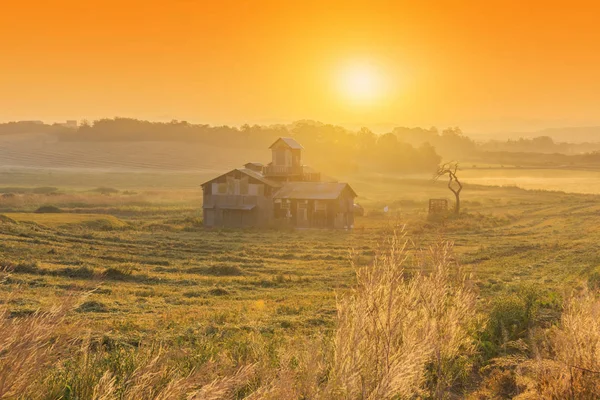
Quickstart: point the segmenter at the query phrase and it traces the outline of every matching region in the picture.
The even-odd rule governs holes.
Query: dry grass
[[[65,331],[65,308],[14,318],[5,304],[0,310],[0,398],[66,399],[71,398],[102,400],[133,399],[147,400],[204,399],[349,399],[452,398],[465,397],[472,388],[466,383],[474,376],[478,331],[483,325],[476,308],[476,294],[469,278],[455,262],[452,242],[440,241],[421,252],[413,251],[412,244],[403,233],[390,235],[380,247],[369,266],[356,266],[356,283],[352,289],[339,295],[334,330],[309,337],[292,337],[273,349],[260,334],[248,340],[248,357],[235,357],[235,349],[223,350],[216,356],[198,363],[190,363],[190,353],[171,345],[141,346],[115,350],[76,332],[69,343],[61,333]],[[479,398],[549,398],[600,399],[600,302],[592,293],[568,302],[558,326],[543,330],[540,326],[532,337],[533,358],[527,358],[527,344],[519,356],[501,358],[491,362],[487,391],[478,391]]]
[[[469,289],[465,276],[458,271],[452,257],[452,243],[440,243],[430,249],[422,270],[407,280],[404,268],[407,258],[406,248],[408,241],[402,236],[394,235],[387,244],[387,248],[375,257],[374,266],[359,268],[357,274],[357,286],[351,295],[343,298],[338,304],[338,325],[335,337],[335,352],[329,387],[330,393],[344,398],[373,399],[406,398],[425,393],[440,399],[455,384],[456,375],[455,364],[458,358],[471,356],[475,349],[469,330],[469,325],[475,313],[475,294]]]
[[[148,190],[137,192],[126,191],[115,194],[105,195],[96,192],[80,191],[59,192],[52,194],[35,194],[31,193],[19,194],[14,194],[8,197],[0,195],[0,209],[7,210],[22,210],[33,211],[39,207],[51,204],[58,205],[62,208],[86,209],[91,208],[97,209],[106,208],[122,208],[129,209],[137,207],[165,206],[172,205],[180,206],[200,201],[202,197],[202,191],[197,190]]]
[[[283,356],[278,372],[271,381],[253,394],[252,399],[295,399],[304,398],[339,399],[377,399],[410,398],[417,396],[444,398],[454,389],[460,375],[469,373],[470,363],[465,361],[476,351],[469,327],[475,313],[475,296],[467,284],[466,276],[462,274],[453,260],[451,243],[445,242],[432,247],[423,259],[421,271],[408,279],[404,267],[408,258],[407,241],[403,235],[393,235],[376,257],[372,266],[357,268],[357,284],[350,294],[341,297],[338,303],[337,324],[332,343],[324,348],[317,341],[303,352]]]
[[[65,307],[55,308],[47,312],[38,311],[29,316],[15,318],[11,317],[7,307],[3,306],[0,310],[0,398],[16,398],[24,393],[33,393],[34,389],[51,365],[58,357],[58,351],[64,344],[61,339],[60,334],[64,319]]]
[[[522,363],[520,367],[520,377],[519,382],[524,388],[521,398],[568,399],[600,399],[600,300],[593,294],[588,293],[582,296],[571,299],[566,306],[559,325],[549,330],[536,358]]]
[[[129,379],[123,383],[124,389],[117,384],[117,377],[107,371],[93,388],[91,399],[96,400],[136,399],[143,400],[174,400],[178,399],[199,400],[216,400],[233,398],[237,389],[246,384],[253,375],[255,366],[249,365],[241,368],[230,375],[220,378],[216,378],[207,383],[202,384],[210,375],[204,373],[208,371],[201,371],[185,376],[179,375],[173,368],[169,367],[170,362],[167,356],[156,356],[137,367]]]
[[[9,218],[14,221],[19,222],[31,222],[48,227],[57,227],[74,224],[101,224],[115,228],[124,228],[127,224],[112,215],[94,214],[80,214],[66,213],[48,214],[26,213],[5,213],[4,216]]]

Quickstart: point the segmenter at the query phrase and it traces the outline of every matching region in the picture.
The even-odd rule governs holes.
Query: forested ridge
[[[560,166],[589,167],[600,163],[600,143],[573,143],[557,142],[549,136],[480,142],[476,142],[456,126],[444,129],[413,127],[397,127],[385,134],[376,134],[366,127],[354,131],[341,126],[309,120],[296,121],[290,124],[226,126],[214,126],[206,124],[194,124],[184,121],[156,122],[127,118],[112,118],[90,122],[84,121],[75,129],[58,124],[49,125],[34,121],[11,122],[0,125],[0,134],[46,133],[55,137],[60,141],[74,143],[112,142],[176,142],[189,143],[197,146],[208,145],[223,149],[252,150],[266,149],[277,137],[293,137],[304,146],[310,162],[333,171],[364,171],[418,173],[431,173],[442,160],[454,160],[466,163],[471,167],[492,164],[521,167],[536,166]]]

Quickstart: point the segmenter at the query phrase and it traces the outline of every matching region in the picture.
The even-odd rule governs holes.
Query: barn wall
[[[287,220],[291,226],[299,228],[350,229],[354,223],[354,197],[350,192],[344,193],[338,199],[328,200],[318,200],[286,199],[276,200],[273,214],[278,222],[283,223]],[[288,221],[287,214],[288,206],[291,216]]]
[[[273,220],[273,206],[272,197],[273,189],[261,182],[238,171],[231,172],[208,183],[203,186],[204,193],[203,198],[204,225],[208,227],[241,227],[266,226]],[[256,206],[251,210],[242,210],[242,206]]]
[[[335,210],[336,210],[334,227],[337,229],[350,229],[354,224],[354,196],[351,191],[345,189],[337,200],[335,206]]]

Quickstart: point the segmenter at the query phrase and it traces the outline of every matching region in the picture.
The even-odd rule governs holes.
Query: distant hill
[[[549,128],[535,131],[517,132],[478,133],[466,133],[471,137],[479,142],[491,140],[515,140],[521,138],[531,138],[545,136],[551,137],[555,142],[576,143],[600,143],[600,126],[589,126],[587,127],[571,127]]]
[[[579,142],[588,142],[595,143],[600,142],[600,126],[594,126],[590,127],[575,127],[553,128],[549,128],[541,131],[535,136],[550,136],[556,141],[576,143]]]
[[[270,155],[266,149],[253,149],[231,148],[206,144],[171,141],[89,142],[62,141],[51,135],[43,134],[19,134],[15,135],[0,135],[0,171],[20,168],[51,169],[92,169],[109,172],[162,171],[218,172],[237,167],[241,167],[243,163],[250,161],[267,162]]]

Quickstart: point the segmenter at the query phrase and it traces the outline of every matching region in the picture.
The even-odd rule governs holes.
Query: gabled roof
[[[270,186],[276,187],[280,187],[282,185],[281,184],[275,181],[265,178],[261,173],[245,168],[243,169],[237,169],[241,172],[262,182]]]
[[[277,191],[273,197],[275,199],[291,199],[314,200],[332,200],[338,198],[346,188],[356,197],[357,196],[353,189],[346,183],[322,182],[291,182],[287,183]]]
[[[303,149],[303,145],[302,147],[297,141],[292,138],[286,137],[281,137],[275,141],[269,148],[270,149],[272,148],[281,141],[283,141],[285,145],[292,149]]]
[[[271,180],[264,177],[261,173],[245,168],[235,169],[228,172],[224,174],[218,176],[200,185],[203,186],[210,183],[222,177],[230,174],[235,171],[238,171],[263,183],[269,186],[274,187],[279,187],[282,185],[279,183]]]

